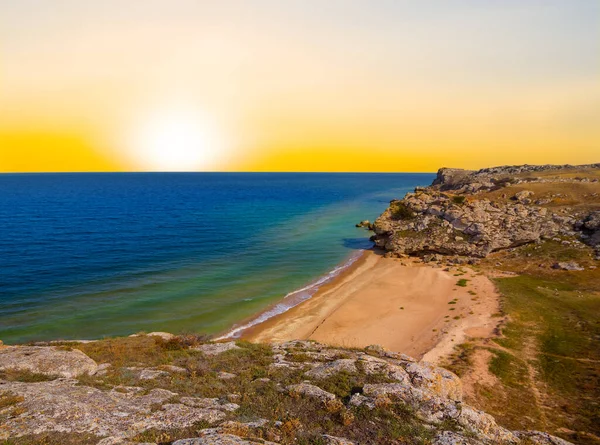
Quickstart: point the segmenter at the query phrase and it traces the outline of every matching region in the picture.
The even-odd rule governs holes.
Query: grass
[[[459,279],[456,284],[458,286],[462,287],[466,287],[469,280],[465,279]]]
[[[0,380],[15,381],[23,382],[28,383],[33,383],[54,380],[60,376],[47,375],[43,374],[33,373],[27,370],[6,369],[8,370],[0,370]]]
[[[464,196],[453,196],[452,199],[453,204],[462,205],[465,203],[466,199],[466,197]]]
[[[581,432],[588,432],[600,437],[600,273],[597,269],[574,272],[552,270],[550,264],[559,261],[575,261],[585,266],[593,264],[589,249],[572,248],[552,240],[495,255],[482,263],[483,268],[492,268],[496,261],[501,261],[503,270],[521,273],[517,276],[494,279],[502,298],[502,317],[506,319],[501,328],[501,335],[490,344],[467,343],[456,350],[447,366],[462,376],[471,370],[473,354],[479,349],[486,349],[493,353],[488,364],[490,373],[498,379],[498,384],[492,387],[475,384],[472,398],[467,401],[492,414],[503,424],[514,429],[537,429],[551,432],[576,443],[591,444],[599,442]]]

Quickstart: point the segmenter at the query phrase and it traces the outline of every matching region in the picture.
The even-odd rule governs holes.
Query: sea
[[[5,344],[64,339],[94,339],[143,332],[202,333],[223,337],[236,337],[246,328],[310,298],[320,286],[331,280],[372,245],[369,231],[354,226],[361,220],[374,220],[388,205],[390,200],[400,198],[415,187],[430,184],[434,174],[260,173],[63,173],[59,174],[0,174],[0,338]]]

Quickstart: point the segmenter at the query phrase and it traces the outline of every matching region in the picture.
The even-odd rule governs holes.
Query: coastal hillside
[[[496,315],[499,324],[494,336],[482,339],[475,335],[455,347],[453,354],[441,363],[462,377],[466,401],[491,413],[505,425],[515,428],[551,431],[578,443],[600,443],[600,164],[576,166],[508,166],[473,171],[441,168],[433,184],[391,202],[389,207],[371,226],[375,233],[372,239],[389,257],[404,261],[409,256],[419,257],[429,265],[446,269],[460,267],[491,278],[500,294],[500,310]],[[457,284],[471,293],[471,304],[477,304],[480,298],[466,275],[457,272]]]

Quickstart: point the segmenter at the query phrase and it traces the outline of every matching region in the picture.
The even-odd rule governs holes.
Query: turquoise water
[[[0,175],[0,338],[7,343],[51,339],[86,339],[148,331],[223,333],[240,326],[241,321],[269,307],[277,313],[313,294],[320,284],[338,272],[364,248],[370,248],[369,232],[353,227],[361,219],[374,219],[386,208],[390,199],[401,197],[416,186],[430,184],[433,174],[154,173],[132,174],[36,174]]]

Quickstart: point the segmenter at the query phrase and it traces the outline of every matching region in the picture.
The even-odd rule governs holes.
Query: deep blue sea
[[[271,315],[311,296],[317,287],[353,260],[362,249],[371,247],[368,231],[353,226],[362,219],[374,220],[393,198],[401,197],[416,186],[430,184],[434,174],[205,173],[104,173],[96,174],[0,174],[0,338],[7,343],[54,339],[87,339],[149,331],[224,333],[269,307]]]

